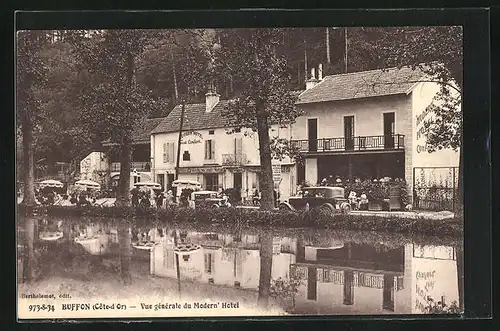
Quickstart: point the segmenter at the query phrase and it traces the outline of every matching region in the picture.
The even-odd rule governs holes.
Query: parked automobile
[[[218,192],[214,191],[196,191],[191,194],[191,200],[194,201],[195,208],[210,208],[229,207],[230,205],[225,198],[219,196]]]
[[[288,202],[284,202],[279,205],[279,210],[306,211],[317,211],[327,215],[337,213],[337,212],[346,213],[350,212],[351,207],[344,194],[344,188],[340,187],[334,187],[320,186],[318,187],[304,187],[297,196],[293,196],[289,198]]]

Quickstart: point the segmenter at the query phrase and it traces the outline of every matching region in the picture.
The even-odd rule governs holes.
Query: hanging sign
[[[280,164],[273,164],[272,167],[273,181],[277,182],[281,181],[282,177],[281,166]]]

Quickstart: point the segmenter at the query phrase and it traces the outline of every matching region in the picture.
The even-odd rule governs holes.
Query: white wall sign
[[[201,133],[193,131],[186,131],[181,134],[181,144],[189,144],[187,145],[193,144],[197,144],[202,143],[203,139],[203,137]]]

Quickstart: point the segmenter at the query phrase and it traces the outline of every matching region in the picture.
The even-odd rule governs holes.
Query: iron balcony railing
[[[150,163],[148,162],[131,162],[131,170],[132,172],[135,168],[138,171],[150,171]],[[120,162],[114,162],[112,163],[111,164],[111,172],[119,172],[121,167],[120,164]]]
[[[325,138],[310,140],[292,140],[292,147],[296,148],[300,152],[307,152],[352,151],[386,150],[387,149],[404,149],[404,135],[400,134],[394,134],[392,135],[365,136]]]
[[[222,164],[228,166],[236,166],[243,165],[248,163],[248,160],[245,153],[233,153],[231,154],[222,154]]]

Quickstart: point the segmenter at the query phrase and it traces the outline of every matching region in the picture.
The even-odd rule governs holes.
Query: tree
[[[44,117],[37,94],[40,88],[44,85],[46,78],[47,67],[41,55],[44,48],[50,41],[45,31],[20,31],[17,33],[16,82],[17,87],[16,91],[17,109],[16,113],[22,136],[22,144],[24,176],[24,197],[22,203],[28,206],[32,206],[36,204],[34,189],[34,135],[33,131],[38,124],[40,119]]]
[[[214,47],[214,77],[219,78],[225,75],[231,76],[239,87],[236,97],[229,102],[222,115],[228,120],[229,126],[235,129],[249,128],[258,134],[261,172],[260,181],[260,186],[262,194],[261,203],[262,211],[274,208],[272,168],[271,163],[272,157],[270,129],[273,124],[285,127],[294,122],[300,111],[294,107],[295,98],[288,88],[290,77],[287,68],[288,62],[283,50],[283,35],[281,29],[232,29],[219,31],[218,36],[221,41],[220,47]]]
[[[102,140],[108,139],[117,145],[120,155],[120,175],[117,200],[118,204],[125,205],[129,204],[129,195],[132,149],[132,138],[133,128],[141,123],[156,106],[156,102],[152,97],[150,91],[143,85],[135,83],[135,62],[142,54],[154,34],[144,30],[110,30],[106,31],[78,31],[73,33],[71,40],[78,54],[82,58],[88,77],[80,88],[80,96],[79,100],[82,106],[81,120],[86,126],[86,130]]]
[[[458,26],[439,27],[407,28],[398,28],[384,29],[382,37],[372,44],[381,51],[380,56],[386,66],[410,66],[421,71],[427,76],[424,81],[436,82],[440,84],[440,90],[435,97],[433,102],[428,108],[433,115],[424,122],[425,133],[427,138],[428,149],[430,152],[446,148],[450,148],[456,151],[459,150],[459,174],[458,187],[460,199],[463,195],[463,162],[462,143],[463,121],[461,106],[463,82],[463,61],[462,28]]]

